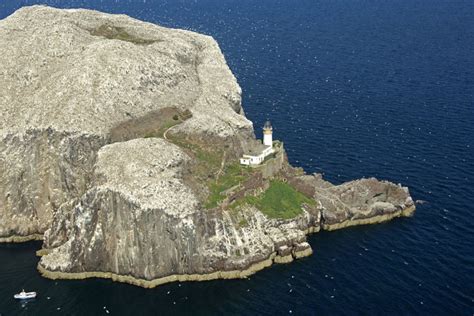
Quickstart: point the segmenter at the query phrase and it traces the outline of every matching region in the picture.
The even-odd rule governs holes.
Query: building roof
[[[256,143],[252,145],[245,154],[246,155],[253,156],[257,156],[261,154],[266,149],[270,147],[270,146],[263,145],[262,143]]]

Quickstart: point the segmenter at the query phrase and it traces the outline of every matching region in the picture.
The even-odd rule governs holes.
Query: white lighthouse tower
[[[270,146],[271,148],[273,147],[272,130],[272,126],[270,122],[271,121],[266,121],[263,128],[263,144],[266,146]]]
[[[272,135],[273,131],[270,121],[268,121],[264,124],[263,131],[263,144],[257,143],[258,145],[253,148],[250,153],[244,154],[240,160],[240,164],[248,166],[255,166],[260,164],[266,160],[264,159],[276,151],[273,147],[273,139]]]

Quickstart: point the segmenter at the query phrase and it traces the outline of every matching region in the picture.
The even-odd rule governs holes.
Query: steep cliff
[[[312,250],[305,237],[307,233],[318,232],[321,228],[330,230],[353,225],[382,222],[395,217],[411,215],[413,204],[406,188],[376,179],[363,179],[335,186],[325,181],[318,175],[300,175],[287,164],[277,176],[293,183],[300,191],[313,190],[310,194],[316,203],[303,204],[299,214],[288,219],[276,218],[258,209],[259,205],[242,199],[227,207],[207,209],[185,179],[187,171],[195,161],[180,147],[160,138],[132,140],[105,146],[99,150],[95,170],[93,185],[81,198],[64,205],[56,215],[51,228],[46,232],[43,253],[39,268],[43,275],[52,278],[72,278],[105,277],[146,287],[151,287],[171,281],[201,280],[244,277],[274,263],[286,263],[311,254]]]
[[[218,140],[229,137],[234,138],[235,152],[239,152],[247,140],[253,138],[252,124],[244,117],[241,106],[241,89],[227,66],[216,42],[210,37],[186,31],[169,29],[138,21],[128,17],[84,10],[61,10],[39,6],[21,8],[0,22],[0,186],[0,241],[26,240],[39,237],[50,224],[54,214],[63,203],[81,196],[86,190],[98,149],[107,143],[130,138],[142,137],[151,131],[168,126],[173,112],[179,113],[190,112],[193,116],[174,130],[199,138]]]
[[[45,277],[55,278],[103,277],[147,287],[177,280],[203,280],[244,277],[274,263],[286,263],[313,253],[305,234],[355,225],[373,223],[413,214],[414,206],[407,188],[375,179],[363,179],[335,186],[316,175],[308,175],[288,164],[283,144],[275,143],[276,153],[257,168],[239,166],[237,158],[256,144],[252,123],[246,119],[241,106],[241,91],[218,46],[212,38],[187,31],[168,29],[120,15],[112,15],[86,10],[61,10],[40,6],[21,9],[0,23],[0,121],[0,242],[45,239],[38,268]]]
[[[175,279],[186,280],[212,279],[218,277],[240,277],[271,263],[279,246],[288,245],[290,256],[294,244],[306,251],[310,246],[304,247],[305,235],[303,231],[314,222],[312,215],[306,212],[297,218],[287,221],[268,219],[256,209],[248,207],[238,213],[228,210],[205,210],[184,180],[184,171],[192,159],[179,147],[159,138],[133,140],[105,146],[99,152],[95,172],[95,184],[81,198],[62,210],[45,236],[45,248],[52,250],[41,259],[40,268],[45,275],[52,277],[77,277],[114,275],[118,280],[120,275],[126,276],[131,283],[150,286]]]

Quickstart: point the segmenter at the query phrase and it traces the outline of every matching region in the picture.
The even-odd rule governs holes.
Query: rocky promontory
[[[246,119],[241,104],[241,91],[216,42],[210,37],[187,31],[165,28],[121,15],[113,15],[87,10],[61,10],[42,6],[24,7],[0,22],[0,176],[0,242],[44,239],[38,270],[48,278],[73,278],[103,277],[147,287],[173,281],[202,280],[245,277],[274,263],[286,263],[311,254],[312,250],[305,237],[308,233],[385,221],[402,216],[410,216],[416,208],[406,187],[372,178],[334,185],[326,181],[318,174],[309,175],[289,165],[283,144],[275,141],[275,153],[259,167],[245,167],[238,164],[238,157],[258,146],[252,123]]]

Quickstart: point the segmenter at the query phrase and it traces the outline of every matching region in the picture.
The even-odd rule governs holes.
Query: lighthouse
[[[240,160],[240,164],[248,166],[255,166],[260,164],[264,162],[266,157],[274,153],[277,148],[273,148],[273,139],[272,135],[273,131],[270,121],[266,121],[263,128],[263,144],[258,142],[253,147],[248,154],[244,154]]]
[[[273,147],[272,130],[272,126],[270,122],[271,121],[266,121],[263,128],[263,143],[266,147],[267,146]]]

